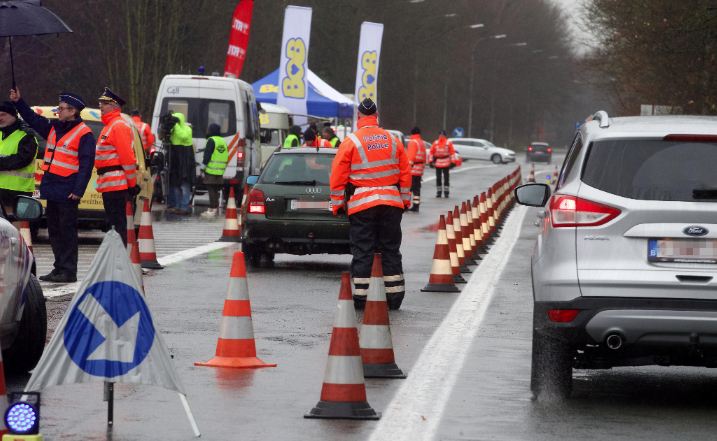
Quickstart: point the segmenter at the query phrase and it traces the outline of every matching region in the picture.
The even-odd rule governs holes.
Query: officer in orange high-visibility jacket
[[[135,108],[132,111],[132,119],[134,123],[137,128],[140,135],[142,144],[147,156],[149,156],[149,152],[150,148],[155,142],[155,137],[152,133],[149,125],[141,120],[142,116],[139,110]]]
[[[436,197],[440,198],[442,191],[445,198],[449,197],[449,169],[456,164],[456,157],[453,145],[446,137],[446,132],[442,129],[439,134],[439,139],[432,144],[429,154],[428,159],[429,164],[433,163],[436,170],[436,179],[437,193]]]
[[[105,88],[103,95],[98,99],[102,122],[105,126],[100,135],[96,146],[95,159],[95,165],[98,175],[96,186],[97,191],[102,194],[105,213],[106,229],[109,230],[113,227],[120,234],[125,245],[127,244],[127,229],[126,202],[138,194],[140,190],[136,183],[136,172],[137,162],[134,151],[133,134],[130,124],[124,120],[121,114],[121,106],[125,104],[124,100],[112,92],[109,88]]]
[[[421,140],[419,127],[414,127],[411,131],[411,136],[407,148],[407,154],[411,168],[412,182],[411,189],[413,196],[413,204],[409,211],[419,212],[420,196],[422,177],[424,173],[424,168],[426,160],[426,151],[425,142]]]
[[[376,105],[369,97],[358,105],[358,130],[350,135],[340,144],[333,162],[330,180],[332,207],[334,214],[347,212],[350,224],[350,244],[353,257],[351,266],[355,289],[354,300],[356,307],[360,309],[365,306],[375,253],[381,253],[388,308],[398,309],[404,297],[405,286],[400,249],[402,239],[401,222],[403,212],[410,204],[411,173],[408,159],[403,145],[386,131],[378,127]]]

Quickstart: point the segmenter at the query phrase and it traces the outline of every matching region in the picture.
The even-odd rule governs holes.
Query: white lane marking
[[[477,334],[511,252],[519,236],[527,209],[519,205],[510,215],[495,245],[472,275],[468,283],[439,327],[425,346],[406,379],[384,413],[382,418],[371,435],[370,441],[431,440],[435,437],[447,403],[461,372],[472,343]]]
[[[234,242],[216,242],[185,250],[159,258],[158,261],[162,266],[167,266],[216,250],[228,247],[235,244]],[[45,298],[57,297],[63,295],[76,293],[80,286],[81,280],[76,282],[51,288],[43,288],[43,293]]]
[[[498,165],[482,165],[484,166],[463,167],[459,167],[461,168],[451,170],[451,174],[464,172],[469,170],[487,168],[491,168],[498,167]],[[436,179],[435,175],[434,177],[430,177],[422,180],[422,182],[428,182],[436,180]]]

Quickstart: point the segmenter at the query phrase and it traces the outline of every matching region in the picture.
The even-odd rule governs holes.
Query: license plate
[[[648,244],[648,261],[659,262],[696,263],[717,264],[717,239],[649,239]]]
[[[311,201],[292,199],[290,205],[292,210],[331,210],[330,201]]]

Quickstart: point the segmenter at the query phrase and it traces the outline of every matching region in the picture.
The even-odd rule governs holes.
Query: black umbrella
[[[10,44],[11,67],[13,80],[12,88],[16,89],[13,61],[11,36],[21,36],[55,34],[73,32],[63,21],[52,12],[41,6],[41,0],[13,0],[11,1],[0,1],[0,37],[8,37]]]

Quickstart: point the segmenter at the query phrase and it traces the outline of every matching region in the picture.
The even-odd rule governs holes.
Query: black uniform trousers
[[[386,205],[377,205],[349,215],[350,227],[351,252],[353,256],[351,266],[355,289],[355,297],[365,300],[367,295],[375,253],[381,253],[382,268],[388,301],[398,301],[403,300],[405,289],[400,248],[402,240],[401,222],[404,209]]]
[[[48,200],[46,210],[47,225],[50,244],[55,258],[54,267],[59,272],[74,276],[77,274],[78,256],[78,218],[79,212],[78,208],[79,202],[74,202],[66,203]]]
[[[411,191],[413,195],[413,208],[417,209],[420,204],[420,194],[421,190],[422,176],[412,175]]]
[[[443,191],[444,198],[449,196],[449,177],[450,167],[440,168],[436,167],[436,179],[437,197],[441,197],[441,192]]]
[[[127,225],[126,204],[129,194],[127,190],[103,192],[102,195],[105,213],[106,230],[110,231],[113,226],[118,234],[119,233],[125,246],[127,245]]]

